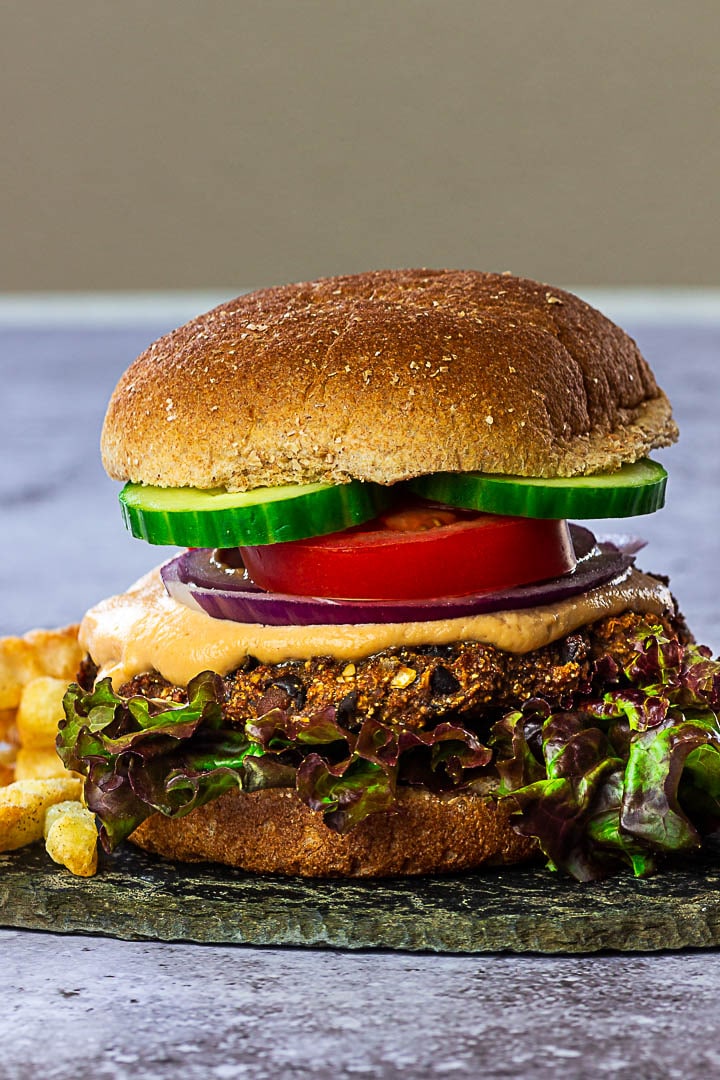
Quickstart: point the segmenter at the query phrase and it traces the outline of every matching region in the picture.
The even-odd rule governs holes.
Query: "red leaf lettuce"
[[[629,864],[637,876],[652,872],[658,854],[687,853],[717,842],[720,837],[720,665],[705,647],[683,646],[656,626],[644,632],[629,663],[621,672],[609,657],[601,658],[596,665],[597,676],[616,683],[600,697],[577,700],[573,710],[542,715],[537,703],[528,703],[525,709],[508,714],[494,726],[492,739],[501,780],[501,795],[512,803],[516,831],[536,838],[552,866],[561,867],[580,880],[594,880]]]

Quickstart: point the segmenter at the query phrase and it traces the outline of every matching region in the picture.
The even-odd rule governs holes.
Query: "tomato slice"
[[[243,562],[254,583],[272,592],[350,600],[398,600],[464,596],[552,579],[574,570],[576,560],[567,521],[503,516],[419,503],[391,511],[372,522],[337,533],[295,541],[239,548]]]

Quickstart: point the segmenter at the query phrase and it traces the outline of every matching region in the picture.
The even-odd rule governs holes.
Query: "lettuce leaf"
[[[449,723],[442,723],[429,731],[416,731],[405,728],[393,728],[371,718],[364,721],[354,743],[354,752],[335,766],[316,753],[308,755],[298,767],[297,790],[302,800],[313,809],[323,811],[325,823],[336,831],[345,833],[370,814],[390,807],[395,799],[398,778],[402,773],[404,781],[442,790],[467,783],[490,762],[492,754],[471,731]],[[412,758],[412,769],[408,772],[404,767],[408,758]],[[410,752],[423,751],[422,760]]]
[[[86,774],[85,797],[88,806],[99,817],[101,841],[109,851],[155,811],[172,816],[181,816],[232,788],[243,786],[246,757],[263,753],[260,747],[244,734],[224,727],[221,703],[223,693],[222,680],[208,671],[196,677],[188,686],[186,704],[135,697],[127,700],[114,693],[109,679],[102,680],[91,694],[76,685],[69,687],[64,703],[66,718],[60,725],[56,749],[67,768]]]
[[[502,795],[514,809],[513,826],[522,834],[535,837],[552,867],[561,867],[580,880],[595,880],[628,864],[637,876],[653,872],[657,855],[695,851],[706,841],[720,840],[720,662],[712,660],[708,648],[682,645],[655,626],[644,630],[631,660],[621,672],[609,656],[597,660],[595,684],[610,677],[617,685],[599,698],[580,699],[572,711],[541,716],[533,705],[507,715],[493,727],[491,745],[495,748]]]
[[[297,779],[297,789],[301,799],[313,810],[323,811],[325,824],[339,833],[346,832],[372,813],[388,809],[395,799],[396,770],[360,757],[350,757],[336,766],[332,765],[318,754],[314,752],[304,759],[298,768]]]
[[[720,729],[717,716],[709,710],[684,714],[673,710],[662,724],[655,728],[639,732],[632,740],[625,773],[625,789],[622,806],[621,827],[634,838],[647,841],[654,849],[677,852],[690,851],[700,846],[705,814],[694,824],[681,804],[680,784],[688,757],[694,753],[693,768],[685,780],[691,791],[696,788],[709,800],[717,786],[717,775],[720,770]]]

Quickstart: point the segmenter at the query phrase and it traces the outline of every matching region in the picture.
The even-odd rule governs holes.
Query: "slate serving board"
[[[221,943],[472,953],[504,951],[554,954],[587,953],[603,950],[634,951],[665,950],[720,945],[720,863],[692,862],[643,881],[624,876],[583,886],[538,867],[431,878],[357,882],[322,882],[252,875],[219,866],[171,864],[129,847],[103,865],[95,879],[77,879],[50,861],[41,845],[0,856],[0,926],[70,933],[85,933],[122,938]]]

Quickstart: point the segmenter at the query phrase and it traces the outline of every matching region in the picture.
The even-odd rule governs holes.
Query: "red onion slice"
[[[339,601],[322,598],[290,596],[266,592],[239,574],[232,574],[211,563],[211,551],[207,549],[189,550],[163,565],[161,572],[166,590],[177,601],[218,619],[275,626],[288,625],[325,625],[422,622],[553,604],[615,580],[619,581],[627,576],[634,560],[610,542],[598,547],[592,533],[583,527],[571,525],[571,533],[578,561],[574,571],[560,578],[493,593],[422,601]]]

